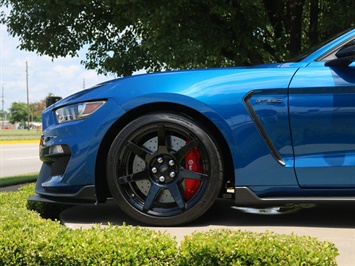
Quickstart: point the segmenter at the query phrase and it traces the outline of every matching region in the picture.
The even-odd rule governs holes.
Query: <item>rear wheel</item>
[[[168,226],[181,224],[189,222],[200,216],[211,206],[218,195],[222,184],[223,169],[220,150],[207,132],[195,122],[185,116],[173,114],[158,113],[143,116],[136,119],[125,127],[117,136],[112,144],[108,155],[107,170],[109,187],[114,199],[121,209],[135,219],[147,224]]]

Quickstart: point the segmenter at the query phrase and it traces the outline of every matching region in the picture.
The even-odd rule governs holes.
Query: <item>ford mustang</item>
[[[40,158],[43,162],[35,189],[36,193],[29,201],[41,202],[87,204],[103,203],[112,198],[124,212],[142,223],[169,226],[187,223],[196,219],[209,209],[218,197],[230,198],[236,206],[281,206],[287,204],[310,203],[355,203],[355,28],[332,39],[324,45],[290,62],[243,67],[173,71],[140,75],[112,80],[62,99],[52,104],[43,111],[43,133],[40,143]]]

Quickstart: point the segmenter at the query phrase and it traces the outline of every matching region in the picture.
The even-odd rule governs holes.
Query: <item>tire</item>
[[[107,175],[109,188],[115,201],[124,212],[133,218],[146,224],[162,226],[170,226],[184,224],[194,220],[207,211],[214,202],[221,189],[223,177],[223,168],[220,150],[207,132],[196,122],[182,115],[163,113],[156,113],[142,116],[133,121],[121,130],[110,147],[107,163]]]

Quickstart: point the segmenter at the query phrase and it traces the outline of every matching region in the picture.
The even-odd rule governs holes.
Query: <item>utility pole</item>
[[[2,129],[4,129],[4,118],[5,120],[4,115],[5,117],[4,108],[4,88],[2,85]]]
[[[29,101],[29,96],[28,81],[28,63],[26,60],[26,83],[27,99],[27,125],[29,131],[30,129],[30,116]]]

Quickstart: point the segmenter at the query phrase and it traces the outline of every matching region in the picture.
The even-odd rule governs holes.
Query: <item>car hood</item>
[[[212,96],[216,94],[227,93],[231,90],[248,91],[263,88],[283,88],[287,87],[292,76],[300,65],[298,64],[267,64],[248,67],[239,67],[212,69],[203,69],[161,72],[148,74],[143,74],[111,80],[97,85],[91,88],[79,92],[65,98],[51,106],[52,108],[82,101],[112,98],[121,106],[133,99],[144,97],[149,97],[149,95],[166,94],[183,95],[195,98],[204,97],[207,95]]]

